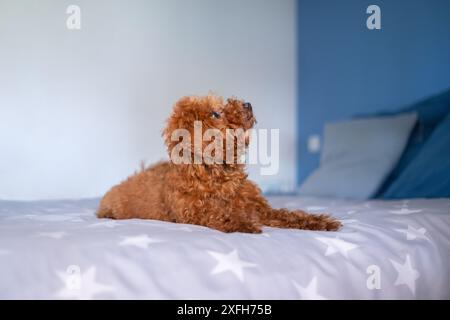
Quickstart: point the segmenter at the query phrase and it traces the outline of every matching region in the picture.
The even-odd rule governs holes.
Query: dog
[[[224,232],[262,233],[262,226],[311,230],[334,231],[341,227],[341,223],[329,215],[323,214],[314,215],[303,211],[272,208],[257,185],[248,179],[244,164],[237,161],[238,152],[232,152],[232,161],[223,160],[194,162],[202,158],[203,154],[190,138],[185,140],[180,150],[179,136],[174,138],[174,133],[194,133],[196,123],[200,122],[203,128],[213,129],[227,137],[227,130],[242,130],[246,132],[254,126],[256,122],[251,104],[235,98],[225,99],[211,94],[207,96],[189,96],[181,98],[174,106],[163,134],[171,160],[158,163],[142,170],[108,191],[102,199],[96,215],[100,218],[125,219],[136,218],[149,219],[204,226]],[[215,150],[216,155],[237,151],[238,143],[234,137],[232,143],[224,144],[223,149]],[[249,135],[245,133],[243,145],[246,149],[250,141]],[[178,156],[183,152],[183,162],[173,160],[174,155]],[[201,141],[201,147],[207,147],[207,141]]]

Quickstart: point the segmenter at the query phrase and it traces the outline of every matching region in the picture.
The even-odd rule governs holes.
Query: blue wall
[[[306,148],[308,136],[312,134],[322,134],[324,122],[344,119],[356,115],[399,109],[415,101],[450,87],[450,0],[392,0],[382,1],[346,0],[298,0],[298,53],[299,57],[298,72],[298,125],[299,135],[298,156],[299,166],[298,182],[301,183],[318,164],[320,154],[309,154]],[[366,26],[366,9],[371,3],[381,7],[381,30],[368,30]]]

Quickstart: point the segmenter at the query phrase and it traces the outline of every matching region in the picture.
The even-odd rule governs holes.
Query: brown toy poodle
[[[223,143],[223,154],[232,151],[232,162],[228,157],[224,160],[214,161],[194,161],[205,157],[199,147],[191,140],[185,139],[182,151],[184,157],[182,163],[173,160],[173,155],[180,155],[180,137],[173,132],[194,134],[194,123],[201,121],[203,129],[214,129],[228,138],[226,129],[236,129],[247,130],[252,128],[256,121],[250,104],[236,99],[225,100],[212,94],[204,97],[191,96],[180,99],[175,105],[163,134],[171,160],[167,162],[160,162],[135,174],[106,193],[101,202],[97,215],[101,218],[126,219],[133,218],[151,219],[210,227],[225,232],[261,233],[263,226],[312,230],[338,230],[342,223],[327,215],[313,215],[300,210],[290,211],[286,209],[276,209],[271,207],[256,184],[246,178],[245,165],[237,161],[239,140],[232,137],[232,143]],[[201,145],[204,149],[212,141],[202,141]],[[248,133],[244,140],[244,149],[249,143]],[[222,153],[215,150],[216,155]]]

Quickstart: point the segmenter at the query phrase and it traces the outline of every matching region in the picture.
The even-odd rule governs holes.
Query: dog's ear
[[[182,129],[190,131],[191,123],[195,122],[195,115],[193,111],[198,103],[198,97],[192,96],[185,96],[178,100],[173,107],[172,113],[166,122],[166,126],[162,133],[164,140],[170,154],[172,149],[178,142],[172,140],[172,135],[174,131],[178,129]]]

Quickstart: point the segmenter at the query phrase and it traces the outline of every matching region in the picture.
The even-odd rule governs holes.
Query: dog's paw
[[[251,233],[258,234],[262,233],[262,229],[261,226],[256,225],[252,225],[251,224],[244,226],[240,232]]]
[[[327,215],[323,215],[322,218],[324,220],[322,220],[324,228],[324,230],[329,231],[337,231],[343,226],[341,222],[333,217]]]
[[[262,227],[256,224],[246,223],[235,223],[237,224],[227,225],[213,226],[215,227],[213,228],[226,233],[238,232],[245,233],[252,233],[257,234],[262,233]]]

